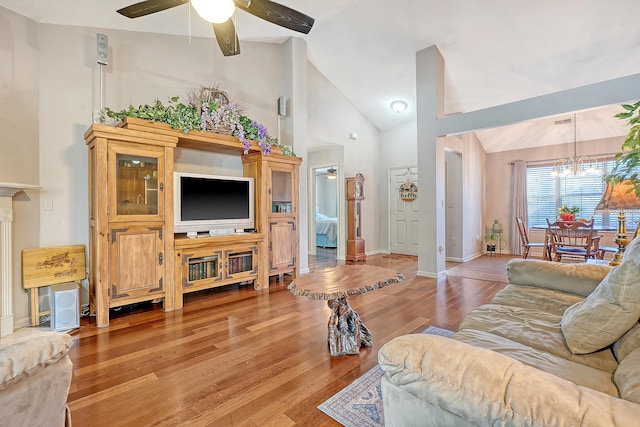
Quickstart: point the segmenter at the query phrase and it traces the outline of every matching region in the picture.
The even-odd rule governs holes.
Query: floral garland
[[[251,141],[256,141],[261,148],[263,155],[269,155],[273,145],[282,150],[283,155],[295,156],[294,152],[286,146],[280,143],[277,138],[271,136],[264,125],[241,114],[239,107],[232,103],[218,103],[213,100],[201,103],[201,113],[197,105],[192,101],[187,104],[180,103],[178,97],[171,97],[166,107],[157,98],[152,105],[145,104],[136,108],[131,105],[126,109],[119,111],[114,111],[107,107],[102,111],[101,122],[106,123],[106,116],[121,123],[126,117],[146,119],[151,121],[169,124],[172,128],[182,130],[185,134],[192,130],[199,130],[204,132],[214,130],[222,127],[230,130],[230,134],[238,138],[244,148],[244,154],[248,154]]]

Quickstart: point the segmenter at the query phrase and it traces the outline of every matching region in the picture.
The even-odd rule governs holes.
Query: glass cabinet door
[[[116,179],[110,180],[110,214],[111,218],[133,219],[132,216],[163,216],[163,210],[161,193],[163,189],[162,179],[163,169],[163,151],[158,152],[156,157],[154,151],[144,150],[138,150],[139,153],[129,149],[110,152],[110,171]]]
[[[272,213],[283,213],[285,214],[292,213],[293,207],[293,175],[292,171],[272,170],[271,173],[271,205]]]

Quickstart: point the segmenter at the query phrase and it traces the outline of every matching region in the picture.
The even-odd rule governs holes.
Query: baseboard
[[[423,277],[434,278],[438,278],[438,275],[434,273],[418,270],[416,274],[418,276]]]
[[[367,256],[381,254],[389,254],[389,251],[387,250],[374,250],[376,251],[366,252],[365,250],[365,255]]]
[[[484,255],[482,252],[478,252],[478,253],[472,255],[464,258],[462,262],[468,262],[472,260],[480,257]]]

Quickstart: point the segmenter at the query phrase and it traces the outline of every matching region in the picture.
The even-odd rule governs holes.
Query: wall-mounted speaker
[[[65,283],[51,286],[51,301],[50,305],[51,311],[51,329],[58,331],[66,331],[80,327],[79,318],[79,296],[78,285],[75,283]]]
[[[105,34],[97,33],[97,64],[108,65],[108,38]]]
[[[284,96],[280,96],[277,101],[277,114],[280,116],[286,116],[286,99]]]

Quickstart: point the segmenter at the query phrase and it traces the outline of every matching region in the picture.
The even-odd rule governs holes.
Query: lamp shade
[[[634,190],[634,186],[630,181],[626,180],[616,184],[608,183],[606,190],[595,209],[595,213],[604,213],[614,211],[640,211],[640,198],[637,197]]]
[[[191,0],[191,4],[199,15],[205,20],[211,23],[215,23],[220,24],[226,22],[233,14],[235,10],[235,5],[232,0]]]

